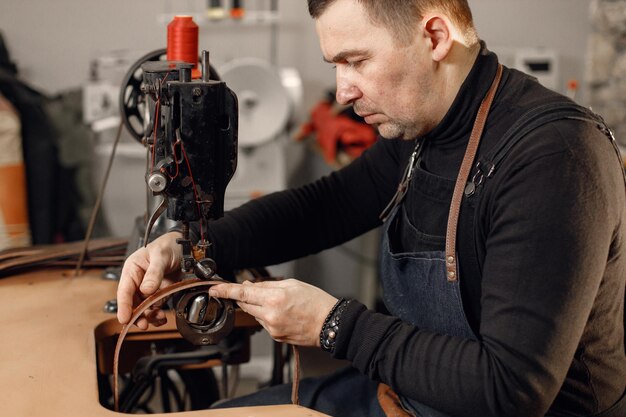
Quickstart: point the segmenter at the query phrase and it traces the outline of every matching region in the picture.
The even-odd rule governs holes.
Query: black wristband
[[[332,353],[334,352],[336,340],[339,330],[340,330],[341,316],[346,307],[350,303],[351,299],[340,298],[331,310],[325,320],[320,333],[320,344],[323,350]]]

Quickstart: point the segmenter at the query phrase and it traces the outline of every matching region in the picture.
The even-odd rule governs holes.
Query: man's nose
[[[337,80],[336,101],[342,105],[346,105],[350,104],[357,99],[361,97],[362,93],[354,84],[338,77]]]

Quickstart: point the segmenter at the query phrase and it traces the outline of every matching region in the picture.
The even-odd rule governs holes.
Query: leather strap
[[[446,273],[448,281],[455,281],[458,279],[456,249],[457,227],[464,190],[470,174],[490,109],[502,76],[502,65],[499,64],[494,80],[478,111],[457,179],[453,193],[448,219],[446,237]]]
[[[195,278],[181,281],[158,291],[146,299],[135,308],[128,323],[123,326],[117,341],[114,354],[113,368],[114,378],[113,376],[114,394],[114,410],[119,413],[119,358],[122,345],[127,334],[131,327],[141,315],[149,309],[155,304],[181,291],[196,288],[207,287],[207,291],[211,286],[225,282],[221,280],[214,280],[206,281]],[[298,405],[298,393],[300,373],[299,355],[297,347],[293,345],[293,350],[295,363],[294,368],[294,379],[292,387],[292,401],[294,405]]]
[[[114,410],[119,413],[119,357],[122,345],[127,334],[131,327],[141,315],[149,309],[155,304],[178,292],[186,290],[205,286],[209,287],[224,281],[205,281],[195,278],[181,281],[158,291],[141,302],[134,310],[128,323],[123,326],[117,341],[114,356],[113,368],[114,376],[113,382],[114,388]]]
[[[377,398],[380,406],[387,417],[414,417],[414,414],[410,413],[403,407],[399,397],[390,387],[383,383],[379,383],[377,391]]]
[[[299,350],[296,345],[292,345],[293,352],[294,358],[294,373],[293,378],[291,399],[293,405],[299,405],[299,399],[298,394],[299,390],[300,370],[300,365]]]
[[[77,258],[84,246],[84,241],[79,241],[70,243],[35,246],[24,248],[7,250],[0,252],[0,276],[4,276],[15,273],[24,269],[31,269],[35,267],[47,265],[52,262],[69,260],[73,260],[75,266]],[[110,238],[92,239],[88,246],[89,259],[95,260],[103,256],[107,256],[111,254],[124,254],[129,239]]]

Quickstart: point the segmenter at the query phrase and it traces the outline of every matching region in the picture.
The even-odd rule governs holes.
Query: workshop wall
[[[158,17],[166,13],[203,11],[206,0],[109,0],[102,2],[74,0],[57,0],[49,2],[33,0],[3,0],[0,4],[0,29],[4,32],[9,48],[25,79],[45,92],[55,92],[80,85],[89,77],[89,62],[98,56],[116,50],[150,51],[165,46],[166,25],[158,22]],[[542,47],[555,50],[562,59],[561,88],[571,77],[582,81],[584,70],[584,53],[589,31],[588,11],[590,0],[470,0],[480,34],[492,48]],[[281,17],[278,51],[278,65],[293,66],[299,70],[305,82],[305,105],[315,102],[321,90],[333,84],[333,73],[330,67],[322,62],[314,29],[307,12],[305,0],[278,0]],[[205,24],[201,29],[201,47],[210,49],[215,59],[222,62],[241,56],[256,56],[267,59],[269,47],[268,27],[233,27],[215,29]],[[263,0],[247,0],[251,7],[270,3]]]
[[[161,17],[175,13],[202,13],[207,0],[111,0],[101,1],[69,0],[0,0],[0,27],[10,52],[24,80],[45,93],[53,94],[85,85],[90,77],[90,62],[99,57],[113,55],[126,51],[138,56],[166,46],[166,24]],[[557,89],[564,91],[567,80],[576,79],[584,85],[586,43],[589,33],[589,0],[470,0],[479,32],[490,48],[510,61],[519,48],[542,48],[556,53],[560,62]],[[378,236],[375,232],[346,244],[341,247],[297,262],[293,271],[294,276],[318,285],[336,296],[354,296],[372,307],[377,296],[376,261]],[[295,67],[302,77],[304,91],[303,104],[297,116],[300,122],[306,118],[308,111],[334,84],[334,72],[331,66],[322,61],[314,26],[309,17],[304,0],[278,0],[280,15],[276,62],[279,67]],[[119,151],[108,186],[105,204],[110,210],[110,220],[119,222],[123,230],[130,230],[134,217],[142,212],[144,205],[143,159],[146,152],[134,143],[130,143],[126,153]],[[200,48],[211,50],[211,63],[217,67],[235,58],[252,57],[271,60],[271,25],[213,25],[205,23],[200,25]],[[330,172],[332,168],[317,154],[300,145],[289,144],[290,184],[298,185]],[[254,355],[267,355],[269,344],[265,340],[255,343]],[[246,0],[250,7],[268,7],[269,0]],[[104,147],[102,160],[96,163],[98,172],[103,172],[108,152]],[[110,143],[111,138],[101,133],[100,142]],[[258,373],[265,376],[268,370],[264,368]],[[267,338],[263,332],[256,338]],[[584,102],[584,94],[576,97]]]
[[[166,46],[166,24],[158,21],[161,16],[173,13],[200,13],[206,5],[206,0],[111,0],[103,1],[65,0],[46,1],[28,0],[1,0],[0,5],[0,28],[4,33],[7,45],[24,79],[44,92],[53,93],[83,85],[89,78],[90,60],[115,51],[130,50],[140,54]],[[564,93],[567,80],[574,79],[584,86],[587,40],[590,32],[589,13],[590,0],[470,0],[479,32],[490,48],[510,60],[519,48],[543,48],[556,54],[560,63],[556,88]],[[331,66],[322,61],[314,27],[308,15],[305,0],[278,0],[280,14],[277,65],[297,68],[303,80],[304,100],[299,116],[302,121],[308,111],[322,96],[324,91],[334,85],[334,73]],[[312,280],[337,295],[356,295],[354,288],[360,288],[359,293],[370,297],[375,291],[370,284],[360,285],[362,276],[371,274],[376,239],[371,237],[364,242],[350,242],[343,251],[333,251],[305,264],[303,278]],[[240,25],[212,26],[207,23],[200,27],[200,47],[211,51],[211,62],[217,66],[234,58],[248,56],[270,59],[271,28],[267,25]],[[290,158],[291,163],[298,163],[291,183],[296,184],[313,179],[330,170],[318,156],[309,152],[301,158]],[[268,0],[248,1],[250,8],[269,4]],[[137,196],[143,195],[141,178],[137,178]],[[584,104],[584,93],[576,96]]]
[[[626,0],[615,1],[601,0],[594,0],[592,4],[592,33],[589,44],[589,104],[598,112],[602,114],[610,128],[614,130],[617,139],[621,146],[626,146]]]
[[[559,63],[556,91],[567,93],[567,85],[570,80],[577,80],[579,87],[576,97],[580,102],[585,102],[586,92],[586,83],[585,79],[587,42],[590,32],[590,0],[475,0],[469,0],[480,36],[485,40],[490,48],[498,53],[505,64],[510,65],[507,54],[528,48],[556,53]]]

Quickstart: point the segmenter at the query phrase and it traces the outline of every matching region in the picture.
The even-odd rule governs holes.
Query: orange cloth
[[[377,135],[375,129],[364,123],[355,120],[346,115],[333,111],[333,105],[326,101],[322,101],[312,110],[310,120],[302,126],[299,133],[296,138],[300,140],[311,134],[315,133],[317,141],[321,148],[324,159],[331,164],[336,162],[337,154],[339,150],[346,152],[352,158],[356,158],[366,149],[376,141]]]
[[[22,154],[21,137],[21,126],[17,113],[7,100],[0,96],[0,147],[3,151],[0,155],[0,250],[8,248],[28,246],[30,242],[30,231],[28,215],[26,175]]]

